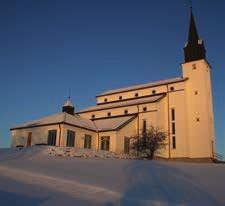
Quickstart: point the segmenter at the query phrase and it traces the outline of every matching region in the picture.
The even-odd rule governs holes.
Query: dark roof
[[[196,61],[196,60],[205,59],[206,57],[205,52],[206,54],[204,43],[202,39],[200,39],[198,34],[194,18],[193,13],[191,8],[190,15],[190,20],[188,37],[188,41],[185,46],[184,51],[185,62]]]
[[[191,41],[195,42],[199,40],[199,38],[195,22],[192,10],[191,9],[190,20],[189,31],[188,38],[188,42],[193,42]]]

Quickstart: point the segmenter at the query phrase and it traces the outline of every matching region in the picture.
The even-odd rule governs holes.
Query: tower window
[[[197,69],[196,64],[192,64],[192,69],[195,70]]]
[[[171,109],[171,117],[172,121],[175,121],[175,109]]]
[[[196,95],[198,95],[198,90],[195,90],[194,93]]]
[[[124,110],[124,114],[128,114],[128,110]]]
[[[145,134],[147,130],[147,122],[144,118],[143,123],[143,134]]]
[[[104,100],[104,102],[107,102],[108,101],[106,97]]]
[[[175,122],[172,122],[172,134],[175,134]]]
[[[176,139],[174,135],[172,138],[172,148],[175,149],[176,149]]]
[[[143,107],[143,111],[146,112],[147,111],[147,107]]]
[[[172,148],[175,149],[176,147],[176,136],[175,138],[176,130],[175,115],[175,110],[173,107],[171,110],[171,114],[172,126],[171,124],[172,128],[172,136],[173,134],[172,139]]]
[[[96,118],[95,117],[94,113],[92,116],[92,119]]]
[[[152,90],[152,94],[155,94],[156,92],[156,90]]]
[[[111,112],[108,112],[107,115],[110,116],[111,116]]]
[[[119,100],[122,100],[122,96],[119,96]]]
[[[173,91],[174,91],[174,87],[170,87],[170,90]]]
[[[200,120],[199,116],[198,118],[197,116],[196,121],[199,122]]]
[[[138,97],[140,95],[137,93],[135,93],[135,97]]]

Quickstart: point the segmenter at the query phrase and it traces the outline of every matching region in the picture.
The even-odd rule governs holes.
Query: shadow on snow
[[[184,206],[189,205],[203,206],[222,205],[207,192],[192,176],[187,174],[183,171],[177,168],[172,167],[166,163],[153,161],[134,161],[129,165],[128,165],[124,172],[125,172],[127,178],[126,183],[127,187],[122,197],[118,203],[108,202],[103,206],[112,206],[116,205],[125,206],[135,206],[156,205],[165,206],[171,205],[173,206],[180,205]]]

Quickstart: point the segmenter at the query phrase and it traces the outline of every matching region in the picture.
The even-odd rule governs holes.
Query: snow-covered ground
[[[144,205],[167,206],[167,205],[178,206],[194,205],[199,206],[225,206],[225,164],[193,163],[186,163],[154,161],[127,159],[132,157],[122,156],[109,153],[100,153],[96,154],[89,150],[76,152],[67,148],[39,147],[35,147],[27,149],[0,149],[0,205],[3,206],[53,206],[61,205],[90,206],[94,205],[109,206],[119,205],[124,206]]]

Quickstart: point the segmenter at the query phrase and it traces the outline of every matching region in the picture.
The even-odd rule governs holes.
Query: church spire
[[[195,22],[192,10],[191,8],[190,15],[190,22],[189,29],[188,42],[196,42],[199,38]]]
[[[203,40],[202,40],[199,38],[195,22],[192,10],[192,7],[190,10],[190,21],[189,28],[188,41],[185,46],[184,51],[185,62],[195,61],[196,60],[205,59],[205,49]]]

